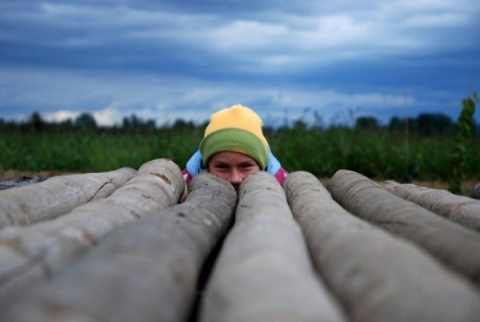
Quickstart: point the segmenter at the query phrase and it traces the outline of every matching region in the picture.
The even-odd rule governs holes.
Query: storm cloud
[[[471,0],[448,1],[444,0],[378,1],[339,1],[328,3],[316,1],[151,1],[18,1],[0,1],[0,118],[8,120],[24,120],[35,110],[51,120],[59,120],[86,112],[92,113],[100,124],[118,124],[124,116],[135,114],[140,117],[156,119],[160,124],[176,119],[205,121],[214,110],[239,103],[252,107],[264,118],[271,120],[284,117],[299,118],[307,109],[318,112],[328,123],[348,111],[360,115],[370,115],[386,121],[393,116],[414,116],[421,112],[442,112],[456,119],[461,108],[461,100],[479,87],[476,79],[480,70],[480,44],[478,40],[480,2]]]

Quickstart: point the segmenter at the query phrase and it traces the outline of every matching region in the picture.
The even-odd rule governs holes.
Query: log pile
[[[301,171],[290,173],[282,186],[266,172],[255,173],[245,180],[237,193],[229,183],[207,173],[201,173],[190,183],[187,200],[178,203],[186,188],[180,168],[168,159],[157,159],[146,163],[137,170],[124,168],[109,172],[59,176],[36,183],[0,191],[0,321],[12,322],[49,321],[222,321],[478,321],[480,317],[480,263],[479,200],[452,195],[445,191],[388,181],[377,183],[353,171],[339,170],[324,187],[311,173]]]

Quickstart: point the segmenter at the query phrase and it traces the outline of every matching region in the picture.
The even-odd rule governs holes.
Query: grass
[[[352,130],[348,128],[314,129],[296,129],[284,128],[277,130],[267,130],[266,135],[274,153],[288,171],[305,170],[319,177],[330,177],[339,169],[347,169],[355,171],[372,178],[397,180],[404,182],[414,180],[434,180],[447,181],[451,175],[453,164],[452,152],[455,146],[455,138],[451,136],[432,135],[428,136],[410,135],[407,149],[404,134],[385,131]],[[202,128],[187,128],[181,129],[163,128],[144,133],[140,131],[99,130],[41,131],[0,131],[1,168],[6,170],[86,172],[107,171],[122,167],[139,168],[143,163],[156,158],[169,158],[182,167],[197,148],[202,136]],[[464,161],[464,170],[466,178],[480,178],[480,154],[472,152],[480,150],[480,141],[475,136],[467,144],[468,153]]]

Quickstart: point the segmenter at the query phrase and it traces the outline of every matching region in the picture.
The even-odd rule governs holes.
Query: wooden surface
[[[0,322],[65,321],[183,321],[187,322],[244,321],[477,321],[480,315],[480,232],[440,212],[479,201],[465,197],[447,203],[437,196],[444,191],[429,191],[429,204],[414,201],[397,193],[406,186],[392,190],[383,183],[377,183],[358,173],[341,169],[324,185],[308,172],[291,172],[282,186],[270,175],[260,171],[243,181],[237,197],[230,183],[204,173],[194,179],[186,202],[178,203],[186,188],[179,167],[169,159],[157,159],[123,173],[131,177],[101,197],[88,199],[59,212],[50,208],[40,219],[7,224],[0,231]],[[59,196],[67,176],[54,177],[58,184],[44,188],[46,195]],[[22,197],[45,181],[13,189]],[[37,198],[24,198],[28,208],[40,208]],[[0,191],[0,203],[11,196],[8,189]],[[23,212],[14,212],[13,216],[24,216]]]
[[[436,189],[432,189],[411,184],[403,184],[393,181],[385,181],[382,184],[387,190],[400,197],[418,204],[427,209],[441,216],[458,223],[468,228],[480,231],[480,200],[473,199],[468,197],[460,196],[453,194],[446,190]]]
[[[185,202],[157,212],[153,215],[117,229],[75,265],[65,271],[62,276],[39,288],[29,296],[18,301],[5,319],[13,321],[64,321],[57,317],[74,321],[183,321],[187,318],[195,296],[198,274],[207,256],[232,222],[236,196],[232,186],[212,175],[202,174],[192,180],[192,191]],[[215,203],[209,202],[215,195]],[[52,312],[51,307],[59,308]]]
[[[49,279],[79,257],[84,251],[97,245],[106,234],[123,225],[139,218],[151,215],[162,209],[167,208],[177,203],[185,186],[181,172],[177,165],[169,160],[161,159],[148,162],[145,166],[140,168],[137,175],[116,190],[107,198],[96,199],[82,205],[54,220],[45,221],[29,226],[9,226],[0,231],[0,308],[12,302],[27,289],[32,287],[36,284]],[[21,192],[29,187],[15,188]],[[0,200],[4,194],[7,190],[0,193]],[[164,177],[157,176],[160,172]]]
[[[391,322],[418,321],[477,321],[480,316],[480,299],[477,290],[466,280],[442,266],[434,258],[411,243],[387,232],[352,215],[335,202],[326,188],[311,174],[304,172],[293,172],[286,178],[285,189],[290,206],[304,233],[313,259],[322,277],[327,283],[348,313],[352,321],[387,321]]]
[[[414,242],[450,267],[480,285],[480,235],[476,232],[439,216],[417,204],[403,199],[391,193],[385,188],[362,175],[352,171],[344,170],[339,170],[334,175],[327,186],[335,201],[351,213],[377,225],[396,235],[401,236]]]
[[[345,321],[339,306],[315,274],[300,228],[293,218],[285,197],[284,191],[273,176],[263,172],[258,172],[248,177],[242,184],[240,188],[235,224],[226,239],[217,260],[209,282],[202,298],[202,308],[200,322],[282,321]]]
[[[0,229],[9,225],[26,225],[48,219],[52,219],[68,212],[80,205],[95,199],[107,197],[113,192],[136,174],[136,170],[129,168],[122,168],[111,172],[69,175],[54,177],[36,184],[1,191],[0,206]]]

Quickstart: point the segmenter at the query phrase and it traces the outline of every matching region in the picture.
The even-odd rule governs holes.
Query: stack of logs
[[[480,321],[480,201],[443,191],[388,181],[377,183],[354,171],[338,170],[325,187],[310,173],[302,171],[290,173],[282,186],[265,171],[248,176],[237,193],[229,183],[207,173],[196,176],[190,185],[187,200],[178,203],[186,188],[180,168],[169,159],[157,159],[146,163],[137,170],[124,168],[109,172],[58,176],[38,183],[0,191],[0,322],[101,321],[200,321],[204,322],[253,321],[394,321]]]

